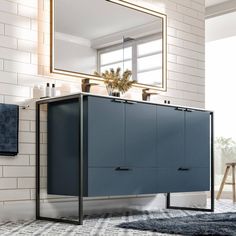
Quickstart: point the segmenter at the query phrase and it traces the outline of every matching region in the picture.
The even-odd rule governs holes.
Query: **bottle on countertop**
[[[34,99],[38,99],[44,96],[44,89],[45,91],[44,86],[40,85],[34,85],[33,90],[33,97]]]
[[[48,82],[45,89],[45,97],[50,97],[51,93],[50,92],[50,85]]]
[[[51,92],[51,96],[54,97],[56,96],[56,89],[55,84],[52,84]]]

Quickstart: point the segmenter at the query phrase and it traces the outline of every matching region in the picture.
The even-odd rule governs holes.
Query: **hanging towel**
[[[0,155],[12,156],[17,155],[18,151],[18,136],[19,116],[19,106],[15,105],[5,104],[0,104]]]

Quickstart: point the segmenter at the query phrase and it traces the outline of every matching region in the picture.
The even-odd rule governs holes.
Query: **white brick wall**
[[[6,189],[4,190],[0,190],[0,201],[8,201],[21,200],[25,200],[30,199],[30,190],[28,189],[14,189],[8,190],[10,189]]]
[[[32,97],[32,87],[36,84],[44,84],[47,82],[55,82],[60,89],[63,95],[71,91],[79,91],[80,87],[79,79],[75,78],[49,74],[49,0],[0,0],[0,102],[11,103],[21,103],[28,100]],[[205,92],[204,67],[205,50],[204,45],[205,38],[204,31],[205,0],[132,0],[133,2],[150,7],[167,14],[168,20],[168,91],[152,98],[154,101],[163,102],[164,99],[170,99],[172,104],[176,104],[200,107],[204,107]],[[0,208],[5,207],[5,215],[0,217],[5,218],[8,207],[12,207],[18,204],[29,203],[32,216],[34,213],[34,205],[33,203],[35,183],[35,115],[34,106],[32,102],[30,109],[20,111],[19,155],[15,157],[0,157]],[[126,96],[141,100],[141,94],[139,89],[134,89]],[[94,92],[101,93],[105,92],[104,87],[94,88]],[[46,131],[46,125],[44,124],[43,130]]]
[[[0,189],[6,189],[4,190],[11,189],[17,189],[17,179],[15,178],[0,178]]]

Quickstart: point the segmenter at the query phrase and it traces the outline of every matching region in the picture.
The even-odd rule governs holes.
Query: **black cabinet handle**
[[[131,171],[132,169],[124,167],[118,167],[114,170],[119,171]]]
[[[185,111],[188,112],[193,112],[193,110],[186,108]]]
[[[180,111],[192,112],[194,111],[188,108],[184,108],[176,107],[175,110]]]
[[[137,102],[133,101],[125,101],[129,104],[137,104]]]
[[[114,102],[121,103],[125,103],[125,100],[117,99],[113,99],[112,101]]]
[[[184,109],[182,108],[176,107],[175,110],[180,111],[184,111]]]
[[[189,171],[191,169],[189,168],[185,168],[181,167],[177,169],[179,170],[177,171]]]

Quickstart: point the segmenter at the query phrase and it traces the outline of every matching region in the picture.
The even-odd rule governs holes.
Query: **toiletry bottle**
[[[52,84],[51,92],[51,96],[54,97],[56,96],[56,91],[55,84]]]
[[[40,89],[38,85],[34,85],[33,90],[33,98],[40,98],[41,97],[40,90]]]
[[[50,85],[51,84],[47,83],[45,91],[45,95],[46,97],[50,97]]]

